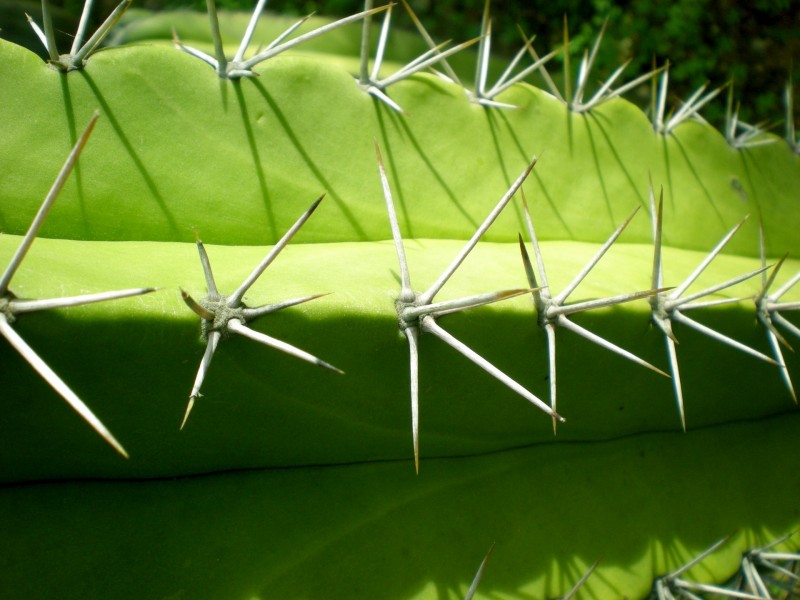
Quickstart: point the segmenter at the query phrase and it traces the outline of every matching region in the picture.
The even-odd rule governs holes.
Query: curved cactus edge
[[[651,115],[654,129],[665,136],[689,118],[702,119],[698,111],[728,86],[730,91],[723,134],[733,148],[742,149],[773,143],[775,139],[764,136],[768,129],[765,123],[751,125],[738,119],[739,105],[733,108],[733,81],[703,95],[708,84],[700,87],[665,119],[669,63],[653,69],[616,88],[611,88],[631,61],[624,62],[602,83],[588,101],[583,100],[587,83],[608,24],[608,18],[604,21],[590,51],[586,49],[579,65],[574,94],[570,87],[569,33],[566,13],[563,24],[564,45],[541,57],[533,47],[533,39],[518,27],[524,45],[512,59],[495,84],[486,89],[491,49],[491,29],[490,0],[485,2],[479,37],[444,50],[450,41],[437,44],[426,30],[406,0],[400,0],[430,50],[387,77],[380,78],[378,73],[381,68],[395,1],[373,9],[373,0],[365,0],[364,10],[287,40],[312,14],[300,19],[254,56],[245,59],[258,20],[268,0],[258,0],[233,60],[225,58],[215,0],[206,0],[215,52],[214,56],[183,44],[173,29],[173,44],[178,48],[210,65],[220,77],[231,79],[258,76],[253,67],[306,41],[353,22],[363,19],[359,73],[356,80],[360,88],[398,112],[405,114],[404,110],[385,93],[387,87],[426,69],[462,88],[471,101],[489,108],[517,108],[513,105],[498,101],[496,97],[534,72],[539,72],[553,96],[575,113],[588,112],[610,99],[620,96],[648,80],[653,80]],[[28,20],[50,55],[49,64],[64,72],[81,68],[118,21],[132,0],[123,0],[89,40],[82,45],[86,24],[94,0],[86,0],[79,27],[70,54],[59,55],[55,47],[47,0],[42,0],[44,33],[28,14]],[[475,44],[479,44],[476,62],[475,89],[470,91],[447,62],[447,57]],[[794,132],[792,77],[790,73],[785,90],[786,118],[786,141],[795,153],[800,153],[800,142]],[[385,12],[373,68],[369,71],[369,56],[371,16]],[[546,68],[546,63],[563,50],[565,92],[559,90]],[[513,76],[512,73],[527,52],[534,62]],[[444,73],[433,69],[440,62]],[[657,86],[654,79],[660,72],[660,82]]]
[[[731,130],[736,130],[736,128],[741,126],[735,114],[731,113],[731,127],[727,128],[725,137],[728,139],[729,144],[738,149],[749,148],[753,146],[763,145],[767,140],[774,141],[775,137],[771,136],[766,138],[756,137],[756,139],[748,137],[746,141],[739,140],[739,137],[729,135]],[[699,118],[697,110],[693,110],[688,111],[690,114],[685,118]],[[730,184],[735,187],[739,181],[734,181]],[[660,97],[666,97],[665,91]],[[587,65],[591,62],[587,58]],[[674,126],[669,132],[674,131]],[[791,92],[791,86],[787,89]],[[789,124],[787,120],[787,128],[789,128]],[[600,36],[597,41],[599,44]],[[667,75],[665,70],[664,75]],[[789,95],[787,92],[787,99]]]

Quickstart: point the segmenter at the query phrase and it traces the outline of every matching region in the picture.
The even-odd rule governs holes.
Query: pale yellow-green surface
[[[336,65],[306,56],[280,56],[265,63],[258,79],[221,81],[209,66],[164,45],[122,47],[97,54],[84,70],[63,77],[26,51],[4,43],[0,77],[16,84],[0,89],[0,105],[9,117],[0,156],[6,172],[0,185],[0,227],[11,234],[24,232],[74,139],[96,109],[102,116],[81,160],[79,174],[64,188],[59,216],[49,218],[44,236],[95,239],[192,241],[194,227],[211,244],[272,244],[317,195],[328,193],[330,208],[306,227],[307,239],[320,242],[377,240],[389,237],[373,145],[377,140],[383,151],[404,233],[415,238],[468,238],[534,154],[542,157],[525,188],[541,238],[599,242],[637,207],[647,208],[648,177],[665,192],[664,238],[669,246],[706,250],[746,215],[753,217],[725,251],[754,256],[758,253],[758,214],[764,218],[768,253],[774,257],[796,249],[800,217],[792,191],[800,186],[799,158],[782,142],[745,151],[734,150],[711,126],[689,121],[666,138],[654,132],[643,112],[624,100],[614,100],[585,115],[572,114],[547,93],[523,84],[502,97],[521,108],[513,111],[488,110],[469,102],[461,89],[428,75],[394,85],[389,93],[408,113],[402,116],[360,91],[351,75]],[[523,225],[520,208],[503,214],[489,234],[489,240],[513,242]],[[649,242],[652,234],[646,218],[630,225],[636,241]]]
[[[0,346],[7,411],[1,430],[10,447],[1,457],[3,479],[180,475],[238,468],[343,463],[412,458],[408,348],[398,329],[394,301],[399,291],[397,262],[392,242],[303,244],[301,232],[244,297],[251,307],[326,292],[327,296],[253,321],[254,328],[304,349],[345,371],[341,376],[238,337],[222,341],[185,431],[178,430],[204,347],[200,339],[200,319],[180,300],[180,288],[200,300],[207,290],[195,244],[37,240],[10,288],[21,298],[46,298],[134,287],[157,287],[157,293],[97,305],[21,315],[15,327],[96,413],[131,453],[130,461],[121,460],[5,343]],[[550,418],[430,334],[420,337],[421,456],[432,457],[486,453],[530,444],[614,438],[640,432],[681,430],[671,380],[600,348],[569,331],[557,331],[558,411],[567,419],[554,439]],[[790,411],[796,408],[775,367],[676,324],[687,425],[694,428]],[[545,401],[549,403],[547,345],[529,297],[522,297],[439,319],[441,325]],[[480,243],[435,299],[444,300],[490,291],[528,287],[517,244]],[[649,304],[641,299],[628,305],[575,316],[574,321],[669,372],[663,335],[649,323]],[[652,247],[622,243],[611,250],[569,300],[599,298],[648,288]],[[765,332],[755,319],[752,299],[692,316],[770,355]],[[406,244],[413,287],[426,290],[464,245],[459,241],[417,240]],[[220,293],[231,293],[270,249],[263,247],[231,247],[207,246]],[[546,241],[542,246],[553,293],[563,288],[598,249],[596,245]],[[687,293],[757,268],[755,259],[721,256]],[[702,253],[668,249],[664,253],[665,284],[678,285],[704,257]],[[4,263],[20,241],[16,236],[1,236],[0,257]],[[729,291],[730,297],[754,295],[760,286],[756,279]],[[779,286],[798,270],[798,262],[788,260],[775,286]],[[797,378],[797,357],[785,351],[791,374]],[[325,203],[312,218],[325,218]],[[797,299],[794,291],[783,300]]]

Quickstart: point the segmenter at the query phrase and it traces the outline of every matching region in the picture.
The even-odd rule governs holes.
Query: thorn
[[[266,3],[266,0],[258,0],[241,41],[240,45],[234,57],[233,61],[238,62],[242,61],[251,41],[256,25]]]
[[[534,157],[520,176],[514,182],[460,252],[435,283],[425,292],[417,297],[421,304],[429,304],[471,251],[485,232],[491,225],[520,188],[538,161],[538,157]]]
[[[244,69],[249,70],[258,64],[306,41],[317,37],[340,27],[365,18],[390,8],[395,3],[391,3],[384,6],[363,11],[320,27],[290,40],[271,47],[241,63]]]
[[[589,55],[584,57],[579,69],[579,73],[578,84],[572,102],[573,105],[581,105],[582,99],[585,89],[586,81],[595,61],[598,50],[604,36],[608,21],[608,18],[606,17]]]
[[[182,299],[186,305],[202,319],[213,322],[215,318],[215,314],[205,308],[194,300],[186,291],[181,288],[180,290]]]
[[[520,233],[518,235],[518,240],[526,275],[529,285],[533,288],[537,288],[538,285],[531,261],[526,249],[525,244]]]
[[[185,413],[182,421],[180,426],[180,430],[182,431],[188,419],[190,413],[194,405],[195,399],[201,395],[199,394],[196,396],[192,395],[189,399]]]
[[[412,435],[414,455],[415,469],[416,474],[419,475],[419,357],[418,338],[419,332],[417,327],[407,327],[404,332],[409,344],[410,368],[411,407],[412,427]]]
[[[90,136],[99,116],[99,111],[95,111],[86,127],[76,142],[56,178],[32,222],[19,247],[0,279],[0,296],[6,294],[11,280],[26,255],[47,215],[62,189]]]
[[[581,312],[623,304],[640,299],[649,298],[673,289],[672,287],[663,287],[661,288],[653,289],[618,295],[606,298],[584,301],[561,306],[553,306],[550,311],[554,314],[561,315],[568,315]]]
[[[678,308],[700,298],[713,294],[738,284],[766,271],[771,266],[766,266],[715,285],[696,293],[685,297],[677,298],[670,297],[667,303],[670,309]]]
[[[373,85],[369,85],[364,89],[367,93],[382,102],[395,111],[404,116],[408,116],[408,114],[400,105],[395,102],[381,90]]]
[[[542,63],[538,69],[553,96],[566,105],[567,103],[547,70]],[[533,38],[528,38],[522,29],[518,26],[518,30],[523,39],[526,48],[535,62],[539,62],[541,60],[532,45]],[[564,50],[566,52],[566,47],[561,49],[558,49],[558,51]]]
[[[696,556],[687,563],[681,567],[669,574],[670,578],[678,577],[688,571],[693,567],[712,554],[719,548],[730,540],[736,532],[734,531],[715,542],[705,550]]]
[[[111,446],[122,456],[128,460],[129,454],[105,426],[88,407],[23,339],[11,326],[4,315],[0,312],[0,333],[10,344],[58,394]]]
[[[550,399],[550,406],[554,416],[557,413],[557,377],[556,362],[556,347],[555,328],[552,323],[545,323],[544,327],[547,339],[548,349],[549,377]],[[553,436],[557,435],[557,419],[553,416],[552,420]]]
[[[431,49],[437,46],[437,45],[427,31],[407,1],[408,0],[401,0],[403,5],[413,22],[418,31]],[[442,59],[441,64],[446,73],[448,78],[460,86],[463,87],[458,76],[449,64],[446,59]]]
[[[243,309],[242,312],[247,322],[249,322],[264,315],[314,300],[332,294],[330,293],[322,293],[304,297],[285,301],[275,304],[252,308],[248,307]]]
[[[744,224],[748,217],[746,216],[724,236],[700,264],[681,285],[675,288],[669,297],[671,299],[675,299],[681,295],[699,276],[721,251]]]
[[[236,319],[231,319],[228,323],[228,329],[233,332],[268,346],[272,347],[285,353],[320,367],[330,370],[339,374],[345,374],[343,371],[311,354],[282,341],[247,327],[240,321]]]
[[[676,346],[677,342],[672,335],[665,337],[673,382],[673,386],[675,394],[683,431],[686,432],[686,424],[684,404],[679,369],[677,359]]]
[[[545,412],[562,422],[566,420],[556,413],[546,404],[518,383],[440,327],[430,315],[422,318],[422,329],[434,335],[455,349],[463,355],[502,383]]]
[[[280,253],[299,230],[311,216],[324,198],[325,194],[322,194],[300,217],[278,242],[263,260],[252,272],[235,292],[228,297],[227,302],[228,306],[233,307],[238,307],[244,295],[261,275]]]
[[[44,33],[39,27],[28,13],[24,13],[27,20],[29,24],[32,28],[34,32],[40,40],[43,45],[48,52],[49,53],[48,41]]]
[[[394,74],[383,79],[372,82],[373,86],[382,90],[391,85],[409,77],[418,72],[439,62],[447,57],[463,50],[476,43],[480,38],[475,38],[441,52],[437,52],[450,42],[446,42],[411,62]],[[427,56],[430,52],[431,56]]]
[[[578,286],[604,255],[622,233],[639,210],[638,206],[633,212],[611,235],[592,258],[576,276],[570,284],[557,296],[553,300],[554,304],[561,305],[574,290]]]
[[[379,168],[379,172],[391,230],[399,265],[401,276],[401,290],[399,299],[404,302],[410,302],[414,300],[415,295],[411,287],[410,276],[402,239],[389,183],[378,144],[375,140],[374,145]]]
[[[202,241],[195,230],[196,244],[204,274],[209,299],[214,300],[218,300],[220,297],[215,281],[209,258]]]
[[[564,73],[564,97],[571,109],[572,102],[571,81],[571,73],[569,51],[569,38],[567,14],[564,12],[563,19],[563,35],[564,59],[563,65]]]
[[[492,543],[487,553],[482,561],[466,595],[464,600],[472,600],[482,577],[486,567],[495,547],[495,543]]]
[[[221,335],[219,331],[212,330],[208,334],[206,348],[197,373],[190,395],[189,403],[181,426],[183,428],[194,404],[195,399],[200,397],[200,390],[204,381],[207,372],[209,368],[215,351],[219,342]]]
[[[541,281],[541,288],[548,288],[548,282],[542,254],[539,246],[538,239],[535,233],[533,223],[524,192],[524,190],[521,190],[521,196],[526,223],[527,228],[534,252]]]
[[[800,279],[800,271],[788,281],[777,291],[770,296],[772,300],[776,301],[792,288]]]
[[[670,378],[670,375],[628,351],[612,343],[584,328],[574,323],[563,316],[559,316],[557,321],[558,325],[570,330],[584,338],[633,362],[649,369],[665,377]]]
[[[788,252],[778,260],[768,277],[765,271],[761,278],[762,281],[761,290],[755,298],[756,304],[760,304],[766,295],[773,283],[775,283],[775,278],[783,265],[784,261],[790,256]],[[762,245],[761,260],[761,265],[766,271],[767,265],[766,256],[764,256],[764,250]]]
[[[696,330],[712,338],[725,344],[771,364],[777,365],[776,361],[760,352],[751,348],[700,323],[687,317],[677,310],[672,313],[673,319]]]
[[[582,576],[572,589],[567,595],[562,598],[562,600],[572,600],[580,589],[596,569],[599,564],[601,559],[596,560]]]
[[[435,303],[417,306],[410,306],[403,309],[401,316],[409,323],[416,319],[426,315],[431,315],[438,318],[438,317],[479,307],[516,297],[537,291],[533,289],[514,289],[475,295],[455,300],[451,300]]]
[[[14,300],[8,304],[11,314],[20,314],[37,311],[71,307],[120,299],[142,295],[157,291],[157,288],[137,288],[125,290],[88,294],[76,296],[51,299],[35,300]]]
[[[659,288],[663,283],[663,274],[661,262],[662,246],[663,206],[663,185],[660,189],[658,207],[655,206],[655,199],[653,190],[652,179],[650,179],[649,193],[652,227],[653,225],[654,256],[651,283],[652,288]]]
[[[42,0],[42,17],[45,37],[47,41],[45,45],[51,60],[51,62],[58,64],[59,54],[55,42],[55,38],[51,13],[50,12],[49,2],[46,0]]]
[[[75,51],[73,46],[72,56],[70,60],[71,66],[73,68],[81,67],[85,61],[119,21],[132,0],[122,0],[90,38],[79,50]],[[79,30],[79,32],[75,39],[76,44],[82,37],[83,33]]]

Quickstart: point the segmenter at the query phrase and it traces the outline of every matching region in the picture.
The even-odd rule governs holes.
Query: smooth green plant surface
[[[636,206],[647,207],[648,173],[665,191],[665,244],[705,251],[746,214],[763,213],[769,256],[778,256],[795,248],[798,216],[791,190],[798,185],[798,158],[779,143],[740,152],[708,125],[690,121],[666,138],[655,133],[644,114],[623,100],[610,101],[586,116],[568,113],[549,94],[522,85],[503,96],[520,110],[491,112],[466,101],[461,90],[429,77],[398,84],[389,91],[409,114],[406,118],[375,104],[356,87],[350,74],[305,57],[277,57],[265,64],[260,78],[227,83],[208,76],[208,65],[166,47],[133,46],[100,52],[85,69],[63,79],[22,48],[5,46],[2,78],[25,85],[25,95],[4,87],[2,101],[9,113],[36,111],[36,135],[27,121],[10,122],[2,158],[9,171],[0,191],[9,200],[0,211],[0,223],[6,233],[23,233],[49,181],[86,120],[98,106],[104,115],[80,166],[80,185],[70,181],[43,235],[82,239],[192,241],[194,226],[209,243],[273,244],[323,190],[333,206],[304,230],[308,242],[380,240],[387,238],[386,219],[375,169],[373,138],[381,141],[397,188],[401,225],[412,238],[468,238],[485,215],[492,198],[499,197],[535,153],[543,156],[530,184],[541,238],[601,242]],[[522,224],[520,209],[506,211],[486,235],[489,241],[515,241]],[[758,255],[758,220],[754,217],[725,251],[754,256]],[[648,218],[631,223],[632,241],[652,242]],[[464,123],[447,136],[436,134],[444,115],[449,123]],[[25,140],[26,154],[12,151]]]
[[[259,67],[260,77],[229,82],[192,57],[162,45],[137,45],[97,52],[82,70],[58,74],[26,50],[0,42],[0,101],[7,143],[0,146],[0,266],[11,260],[64,158],[95,109],[101,112],[95,131],[26,258],[3,295],[0,316],[82,397],[131,454],[122,459],[7,345],[0,345],[4,451],[0,457],[2,536],[0,587],[16,596],[243,598],[463,598],[486,548],[496,545],[475,597],[523,598],[564,596],[596,560],[602,560],[580,593],[587,598],[645,597],[654,578],[674,570],[735,529],[738,535],[690,573],[718,584],[731,576],[747,551],[800,527],[797,411],[790,385],[800,375],[796,356],[783,348],[784,378],[763,320],[778,319],[765,305],[758,321],[755,300],[797,280],[799,158],[783,141],[737,150],[707,124],[689,120],[663,135],[637,108],[618,98],[578,115],[545,92],[519,84],[498,98],[519,108],[501,111],[471,103],[464,90],[430,75],[419,75],[386,89],[403,114],[367,96],[348,72],[325,58],[282,54]],[[195,240],[202,237],[220,294],[236,290],[316,197],[326,197],[243,297],[249,307],[326,294],[246,323],[344,370],[340,375],[237,336],[221,340],[187,421],[187,405],[204,351],[199,316],[184,304],[190,296],[202,305],[208,284]],[[437,303],[506,289],[519,296],[454,314],[436,315],[437,325],[540,398],[545,409],[527,401],[439,338],[424,315],[415,322],[395,301],[407,288],[420,295],[439,279],[482,223],[488,229],[434,299]],[[546,300],[564,290],[636,208],[632,221],[562,306],[642,291],[647,297],[567,317],[674,378],[665,377],[573,332],[552,314],[538,315],[528,293],[547,278]],[[145,286],[158,292],[106,303],[16,315],[6,307],[17,299],[52,298]],[[732,347],[681,323],[670,303],[707,289],[692,317],[747,347]],[[534,236],[520,195],[507,193],[534,156],[539,158],[524,184]],[[412,435],[412,386],[417,343],[419,431]],[[794,286],[779,298],[789,318],[800,294]],[[557,363],[557,436],[549,413]],[[686,291],[676,287],[713,256],[713,260]],[[710,251],[749,214],[719,255]],[[510,201],[491,224],[486,218],[504,195]],[[413,438],[419,439],[419,475],[414,474]],[[678,364],[685,434],[675,388]],[[374,147],[383,155],[383,190]],[[544,325],[560,325],[553,339]],[[530,262],[520,254],[520,234]]]
[[[790,417],[683,433],[676,431],[595,444],[550,444],[472,458],[424,460],[418,477],[409,461],[230,473],[189,479],[130,482],[75,482],[6,488],[0,498],[3,513],[16,515],[2,523],[3,539],[13,541],[13,550],[4,550],[0,580],[5,590],[24,590],[26,597],[271,598],[463,598],[478,564],[492,541],[497,543],[475,598],[554,598],[567,591],[595,559],[603,559],[585,585],[585,598],[646,597],[653,577],[688,561],[716,540],[738,529],[736,537],[690,574],[701,581],[724,579],[737,567],[742,551],[798,526],[797,503],[789,491],[795,488],[796,461],[779,441],[797,434],[797,415]],[[748,481],[763,481],[766,464],[782,474],[786,493],[775,493],[766,485],[749,486]]]

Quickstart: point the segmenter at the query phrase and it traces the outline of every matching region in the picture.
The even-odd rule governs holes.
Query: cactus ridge
[[[795,360],[783,332],[800,337],[788,314],[800,308],[796,197],[800,175],[794,127],[787,119],[786,147],[762,125],[740,123],[729,90],[727,122],[721,135],[698,116],[723,90],[702,87],[667,116],[668,64],[618,87],[625,64],[590,91],[591,73],[607,24],[579,65],[574,92],[570,89],[569,34],[564,19],[565,89],[558,90],[544,67],[559,49],[539,57],[529,37],[493,86],[488,84],[492,28],[487,0],[479,39],[449,48],[434,41],[404,1],[427,50],[390,76],[383,76],[393,5],[372,8],[297,37],[302,20],[262,51],[247,57],[265,1],[259,0],[233,59],[227,59],[213,0],[208,0],[214,55],[189,45],[125,47],[93,55],[97,35],[83,45],[83,21],[70,56],[57,57],[45,1],[43,38],[55,69],[43,68],[28,52],[1,41],[0,92],[10,143],[0,148],[8,174],[0,184],[0,257],[10,257],[0,282],[0,356],[4,404],[18,422],[0,425],[10,452],[0,455],[0,481],[0,504],[19,519],[2,525],[23,559],[0,556],[2,564],[32,564],[40,546],[30,527],[68,539],[88,523],[125,517],[109,533],[90,526],[93,546],[113,557],[125,535],[145,562],[165,558],[171,544],[198,564],[177,576],[195,594],[324,598],[348,596],[341,575],[364,570],[357,589],[368,597],[531,597],[703,597],[768,598],[797,591],[797,496]],[[337,59],[284,52],[311,38],[363,19],[357,74],[333,67]],[[56,390],[95,430],[88,433],[37,400],[45,383]],[[447,59],[477,41],[475,88],[467,90]],[[455,557],[486,550],[487,536],[497,538],[497,558],[487,570],[493,544],[470,584]],[[619,96],[651,78],[655,90],[650,118]],[[91,393],[93,407],[133,450],[129,461],[117,460],[128,453],[56,371]],[[594,343],[559,337],[559,402],[570,423],[556,429],[556,334],[561,326]],[[436,336],[489,374],[476,373],[435,343],[420,361],[422,333]],[[348,373],[340,379],[309,375],[295,358],[344,374],[316,356],[332,356]],[[66,139],[73,149],[49,193],[42,187]],[[38,586],[20,565],[3,574],[9,590]],[[385,10],[373,68],[369,70],[370,17]],[[310,219],[323,197],[308,207],[305,199],[324,188],[326,219]],[[141,499],[152,493],[168,517],[143,513]],[[672,386],[645,370],[670,377],[657,366],[664,337]],[[139,529],[166,532],[167,549],[133,533]],[[553,95],[519,81],[536,71]],[[408,465],[408,383],[415,472]],[[107,373],[86,368],[86,356],[103,355]],[[147,581],[161,597],[173,592],[154,574]],[[706,584],[689,577],[703,563],[713,574]],[[544,421],[513,396],[521,395],[552,418]],[[202,387],[204,410],[184,429]],[[207,528],[208,538],[187,546],[184,538]],[[65,561],[81,576],[83,551]],[[250,574],[251,557],[264,553],[264,538],[273,545]],[[9,114],[40,114],[35,127]],[[550,405],[529,390],[549,386]],[[280,340],[303,335],[305,351]],[[198,253],[207,293],[198,294]],[[57,571],[40,584],[63,588]],[[684,432],[674,431],[673,395]],[[242,264],[257,264],[243,282],[238,276]],[[692,392],[691,413],[686,416],[683,387]],[[413,280],[434,282],[421,293],[411,286]],[[424,393],[427,413],[421,428],[419,400]],[[239,336],[280,351],[265,353]],[[707,543],[736,527],[743,533]],[[503,371],[482,356],[501,357]],[[633,218],[643,205],[651,220]],[[629,360],[608,362],[607,350]],[[676,323],[682,344],[678,372]],[[185,384],[195,378],[185,409]],[[60,207],[42,224],[57,196]],[[652,181],[663,182],[657,204]],[[258,318],[270,314],[269,335]],[[92,113],[81,135],[75,125]],[[775,495],[765,481],[781,481]],[[95,478],[139,481],[68,481]]]

